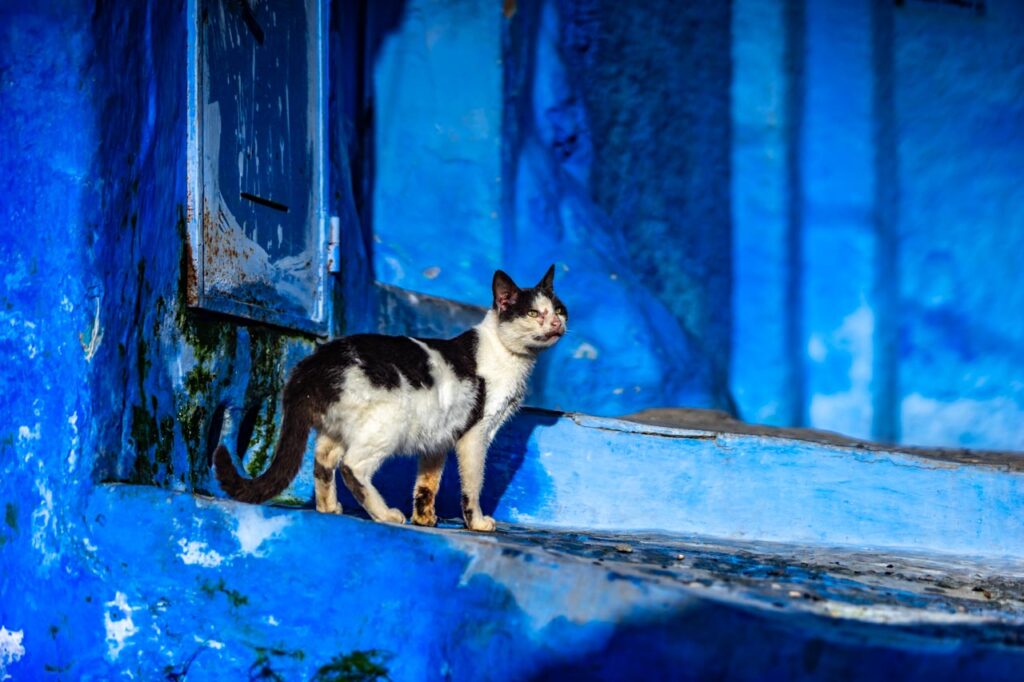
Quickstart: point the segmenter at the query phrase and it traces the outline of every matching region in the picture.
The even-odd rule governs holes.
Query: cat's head
[[[555,266],[553,264],[537,285],[530,288],[519,288],[507,274],[500,270],[496,271],[492,282],[493,310],[497,313],[499,338],[509,350],[519,353],[536,353],[551,347],[565,334],[568,314],[565,306],[553,291]]]

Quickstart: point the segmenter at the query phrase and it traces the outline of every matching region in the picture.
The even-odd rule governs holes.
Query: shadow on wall
[[[720,47],[728,43],[730,11],[720,3],[649,3],[626,9],[612,3],[578,0],[540,3],[522,8],[506,26],[505,82],[506,112],[504,175],[509,179],[503,206],[507,252],[518,268],[534,269],[548,259],[565,263],[563,298],[577,301],[570,324],[578,335],[547,358],[535,383],[539,393],[559,407],[599,414],[620,414],[660,404],[733,409],[727,386],[730,311],[729,186],[729,54]]]

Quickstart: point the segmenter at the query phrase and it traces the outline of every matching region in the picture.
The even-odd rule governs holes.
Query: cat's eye
[[[564,315],[566,314],[566,310],[564,307],[560,306],[555,309],[556,314],[565,316]]]
[[[532,309],[527,312],[529,317],[533,317],[534,318],[538,317],[539,313],[536,309]]]

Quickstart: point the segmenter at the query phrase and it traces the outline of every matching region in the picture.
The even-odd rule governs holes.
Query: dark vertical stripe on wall
[[[872,437],[883,442],[897,442],[899,438],[899,275],[898,205],[899,198],[897,145],[894,94],[894,25],[893,4],[885,0],[875,0],[872,4],[872,54],[874,79],[873,106],[875,161],[875,193],[876,263],[874,289],[874,306],[876,313],[875,344],[872,389],[873,409]]]
[[[516,257],[516,219],[517,181],[523,141],[527,137],[532,106],[532,95],[535,53],[540,18],[541,2],[504,2],[502,14],[504,24],[502,32],[503,102],[501,145],[501,190],[502,260],[509,268]]]
[[[788,127],[788,144],[786,161],[787,223],[786,231],[787,257],[785,291],[786,297],[785,344],[789,376],[786,383],[789,388],[788,403],[788,424],[801,427],[807,423],[807,401],[803,320],[803,218],[802,164],[806,39],[806,21],[805,0],[789,0],[787,4],[785,59],[785,72],[788,77],[786,104]]]

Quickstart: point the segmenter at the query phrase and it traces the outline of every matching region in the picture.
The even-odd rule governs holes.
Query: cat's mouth
[[[552,331],[539,336],[535,336],[535,339],[539,341],[549,341],[560,338],[564,335],[564,331],[565,330],[561,329],[556,331]]]

